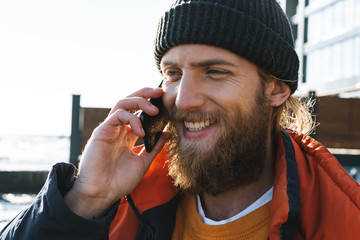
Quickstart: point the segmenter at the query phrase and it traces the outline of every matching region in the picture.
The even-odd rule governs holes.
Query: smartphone
[[[153,148],[159,139],[164,129],[168,122],[168,115],[163,103],[162,98],[162,97],[158,98],[153,98],[149,100],[149,101],[159,109],[159,113],[155,116],[150,116],[144,112],[140,113],[140,118],[143,128],[145,132],[145,136],[143,138],[144,145],[147,152],[151,152]]]

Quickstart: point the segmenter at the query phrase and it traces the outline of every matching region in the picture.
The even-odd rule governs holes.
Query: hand
[[[131,112],[138,110],[142,110],[152,116],[156,115],[159,110],[146,99],[151,98],[159,98],[163,93],[162,89],[144,88],[119,101],[113,108],[104,122],[95,129],[85,148],[80,164],[78,177],[73,187],[65,196],[65,201],[72,210],[79,215],[86,218],[99,217],[105,213],[111,205],[121,198],[133,191],[147,171],[152,161],[161,150],[167,140],[163,133],[163,135],[150,153],[148,153],[144,150],[138,154],[134,153],[132,149],[138,137],[143,137],[145,134],[139,118]]]

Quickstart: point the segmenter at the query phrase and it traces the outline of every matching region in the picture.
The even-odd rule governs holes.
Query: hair
[[[308,135],[312,133],[315,129],[316,125],[315,115],[312,114],[315,101],[309,97],[297,97],[290,95],[283,104],[273,109],[272,118],[273,128],[277,134],[281,128],[285,128],[294,131]],[[290,80],[283,80],[279,79],[258,67],[258,73],[263,83],[273,80],[286,82]]]

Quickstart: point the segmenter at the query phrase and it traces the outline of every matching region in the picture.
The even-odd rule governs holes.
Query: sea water
[[[28,135],[0,135],[0,171],[49,171],[54,164],[60,162],[69,162],[70,150],[70,138],[67,136],[50,136]],[[0,193],[0,230],[22,210],[29,206],[34,199],[36,195],[26,194],[18,194]]]
[[[8,224],[10,220],[17,216],[20,212],[26,208],[32,203],[35,198],[36,194],[0,194],[0,231]]]
[[[23,171],[50,170],[52,165],[58,162],[68,162],[70,153],[70,140],[68,136],[48,136],[26,135],[0,135],[0,171]]]

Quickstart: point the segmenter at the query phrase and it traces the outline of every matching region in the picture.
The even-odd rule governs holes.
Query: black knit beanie
[[[222,48],[228,50],[245,58],[254,63],[262,69],[288,84],[292,93],[297,89],[298,81],[298,76],[299,60],[294,48],[293,38],[289,22],[281,7],[275,0],[176,0],[169,10],[163,15],[159,22],[154,51],[156,63],[159,68],[162,57],[172,47],[183,44],[194,43],[209,45]]]

